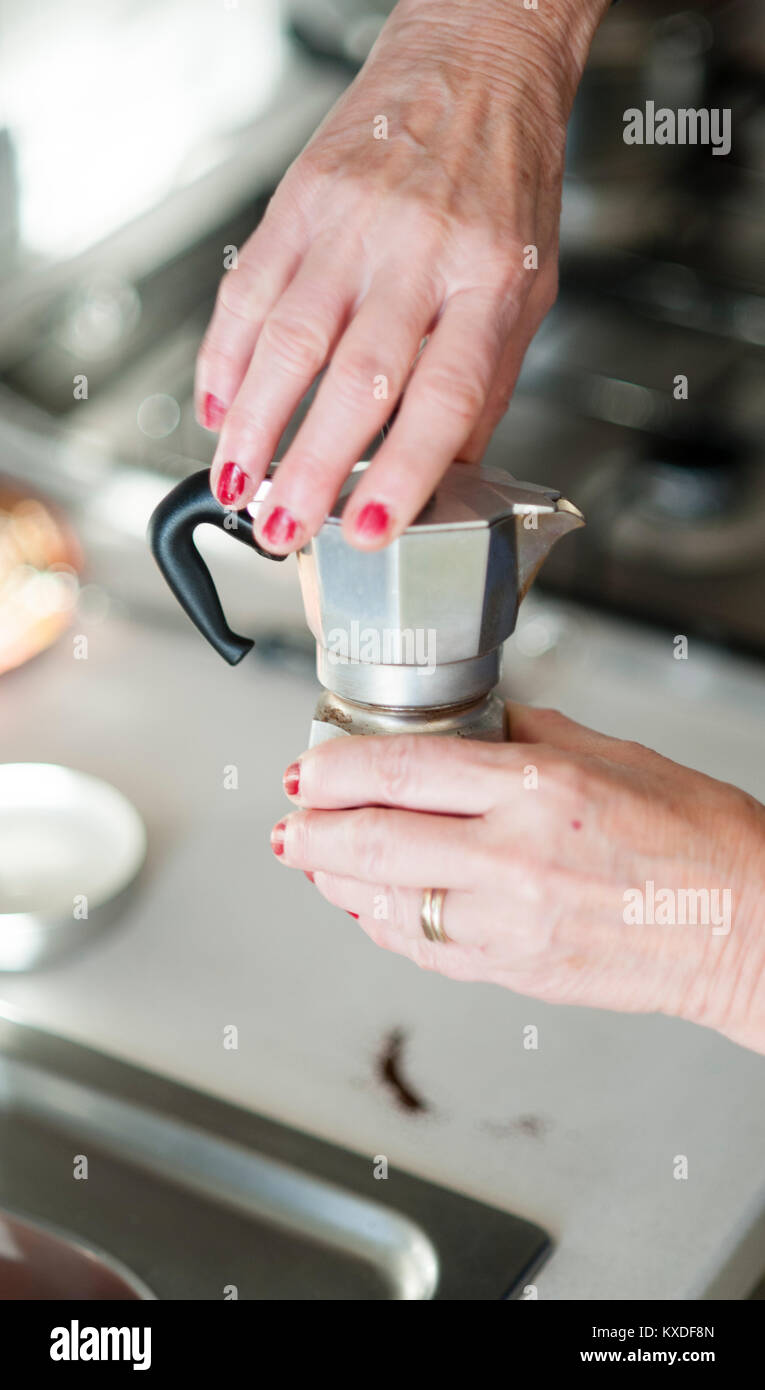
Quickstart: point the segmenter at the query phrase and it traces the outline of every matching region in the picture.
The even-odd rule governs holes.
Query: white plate
[[[55,764],[16,763],[0,765],[0,970],[23,970],[71,947],[114,916],[105,910],[116,902],[134,880],[147,852],[145,826],[134,806],[112,786],[92,776]]]

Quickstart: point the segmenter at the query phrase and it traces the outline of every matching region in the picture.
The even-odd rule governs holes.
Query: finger
[[[226,272],[219,286],[215,307],[197,358],[195,381],[195,407],[198,420],[206,428],[219,429],[244,377],[265,318],[292,279],[305,249],[305,242],[298,218],[285,223],[267,211],[262,222],[239,253],[237,266]]]
[[[423,931],[421,915],[423,900],[423,889],[369,883],[343,875],[327,873],[321,870],[314,873],[314,885],[326,900],[359,918],[367,918],[411,941],[427,940]],[[482,925],[476,913],[474,894],[452,889],[446,895],[442,904],[441,924],[449,939],[449,944],[476,945],[485,935],[485,917]]]
[[[327,809],[376,805],[466,816],[481,815],[494,807],[503,795],[505,777],[496,744],[452,738],[425,738],[420,735],[374,735],[361,738],[328,740],[305,753],[284,775],[284,789],[300,806]]]
[[[333,505],[345,478],[389,417],[402,388],[422,338],[437,309],[434,291],[397,284],[393,295],[388,275],[380,272],[339,343],[306,418],[279,467],[269,498],[269,511],[279,507],[300,519],[302,534],[314,535]],[[259,539],[262,525],[267,523],[267,513],[255,528]]]
[[[377,947],[402,956],[420,968],[435,971],[447,977],[464,981],[487,979],[487,963],[483,947],[466,943],[471,922],[477,921],[476,908],[471,909],[471,896],[451,889],[444,904],[444,918],[448,907],[447,942],[429,941],[419,925],[415,926],[410,907],[406,909],[405,922],[381,919],[373,912],[369,914],[363,911],[364,901],[359,902],[360,911],[345,905],[347,901],[353,901],[353,892],[340,887],[341,879],[320,872],[316,874],[316,886],[327,900],[343,907],[358,919],[358,925]],[[396,890],[400,894],[406,893],[413,909],[421,901],[422,891]],[[353,885],[355,880],[345,880]]]
[[[627,766],[638,766],[660,755],[634,742],[626,742],[590,729],[576,722],[554,709],[539,709],[507,701],[510,735],[512,741],[526,744],[543,743],[561,750],[597,756]]]
[[[448,888],[470,889],[481,871],[479,842],[474,828],[482,823],[479,819],[463,819],[376,807],[341,811],[300,811],[289,816],[272,830],[271,843],[275,853],[286,866],[308,870],[344,874],[352,867],[354,877],[374,882],[385,881],[398,886],[421,887],[423,883]]]
[[[439,920],[448,940],[434,943],[442,949],[449,946],[480,954],[483,964],[500,965],[503,973],[512,972],[515,979],[521,979],[530,970],[545,964],[549,955],[549,935],[539,921],[535,902],[518,895],[508,915],[506,903],[499,903],[495,892],[483,890],[472,892],[450,889],[444,894]],[[424,890],[369,883],[339,874],[332,874],[319,870],[313,876],[313,884],[326,900],[355,917],[379,945],[412,955],[412,948],[420,948],[428,940],[421,925]]]
[[[461,461],[477,464],[482,458],[495,429],[506,413],[519,376],[528,347],[536,327],[519,323],[516,331],[504,350],[484,406],[468,438],[461,447],[459,452]]]
[[[264,321],[249,367],[223,424],[211,471],[212,489],[223,504],[242,507],[251,501],[273,458],[279,440],[293,412],[330,355],[348,314],[357,290],[346,260],[337,249],[315,244],[287,288]],[[307,537],[299,534],[297,517],[269,506],[267,518],[259,519],[259,538],[268,548],[281,552],[300,547]]]
[[[479,463],[495,429],[507,411],[530,343],[546,315],[554,303],[557,292],[557,247],[550,254],[548,267],[544,271],[528,271],[531,288],[522,311],[512,332],[506,343],[484,407],[470,436],[460,451],[460,458],[468,462]]]
[[[343,532],[350,543],[364,549],[380,549],[407,527],[422,508],[442,476],[472,432],[483,409],[500,360],[504,343],[518,314],[519,305],[506,296],[500,301],[492,291],[474,290],[457,293],[449,299],[406,390],[393,428],[344,508]]]

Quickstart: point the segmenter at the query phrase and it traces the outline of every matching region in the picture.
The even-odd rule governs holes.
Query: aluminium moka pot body
[[[360,551],[346,543],[341,526],[344,505],[365,465],[357,465],[317,535],[298,554],[298,570],[307,622],[317,644],[317,675],[324,688],[312,721],[311,742],[350,733],[391,733],[404,731],[495,740],[505,738],[504,707],[494,692],[499,678],[502,645],[515,626],[519,604],[555,541],[584,522],[580,511],[553,490],[519,482],[497,470],[456,463],[451,466],[423,511],[397,539],[380,551]],[[251,506],[234,518],[212,498],[206,471],[180,483],[157,508],[150,525],[150,541],[161,571],[192,620],[226,660],[235,665],[254,644],[230,631],[208,571],[192,540],[197,524],[210,521],[266,556],[252,536],[252,522],[269,491],[271,481],[264,482]]]

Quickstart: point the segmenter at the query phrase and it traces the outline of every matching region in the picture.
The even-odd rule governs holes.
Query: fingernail
[[[297,796],[299,791],[300,773],[300,766],[299,762],[293,762],[287,769],[283,777],[283,785],[286,793],[290,796]]]
[[[359,920],[359,914],[354,913],[349,910],[345,910],[347,911],[347,915],[349,915],[356,920]]]
[[[282,507],[276,507],[269,516],[262,529],[263,538],[268,542],[275,545],[282,545],[290,543],[296,534],[297,523],[288,510]]]
[[[379,502],[371,502],[364,506],[356,519],[355,526],[356,534],[367,539],[377,539],[386,532],[390,524],[390,518],[387,508]]]
[[[212,430],[217,429],[222,423],[226,413],[226,408],[224,404],[218,397],[211,393],[206,393],[203,400],[203,422],[205,427]]]
[[[314,879],[314,874],[309,871],[303,871],[307,879],[313,884],[315,880]]]
[[[272,829],[270,837],[270,842],[273,853],[280,858],[284,853],[286,830],[286,826],[285,822],[280,822]]]
[[[220,503],[225,506],[230,506],[240,499],[245,489],[246,483],[246,475],[236,462],[226,462],[221,470],[217,485],[216,494]]]

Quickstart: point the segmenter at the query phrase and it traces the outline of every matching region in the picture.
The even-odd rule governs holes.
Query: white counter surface
[[[282,770],[304,747],[316,689],[312,678],[250,659],[231,671],[188,628],[155,629],[114,616],[90,629],[89,660],[73,660],[69,640],[0,683],[0,758],[62,762],[105,777],[132,798],[147,821],[151,851],[142,884],[118,926],[74,960],[34,975],[0,977],[0,1003],[25,1019],[312,1131],[534,1219],[552,1234],[557,1247],[536,1281],[540,1299],[743,1297],[765,1269],[765,1060],[699,1028],[671,1020],[542,1005],[491,986],[454,984],[376,949],[346,916],[323,902],[302,875],[284,870],[270,854],[267,832],[286,806],[279,789]],[[649,742],[672,755],[765,795],[757,667],[697,650],[686,664],[673,661],[671,639],[583,616],[566,619],[565,656],[519,661],[519,686],[598,727]],[[403,1112],[375,1072],[384,1037],[397,1027],[405,1031],[404,1071],[430,1108],[423,1115]],[[524,1050],[522,1029],[531,1022],[539,1028],[539,1050]],[[239,1030],[239,1051],[223,1049],[223,1028],[233,1022]],[[223,769],[237,764],[240,789],[224,790]],[[688,1155],[688,1181],[672,1177],[677,1154]]]

